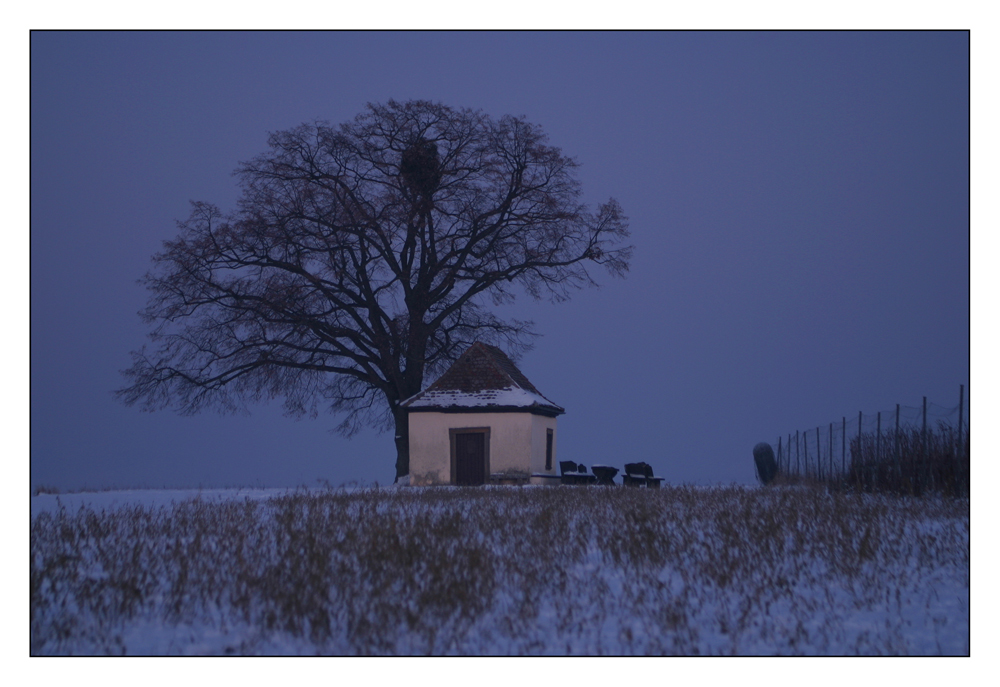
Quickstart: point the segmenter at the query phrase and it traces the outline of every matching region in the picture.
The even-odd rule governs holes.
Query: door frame
[[[470,427],[468,428],[449,428],[450,460],[450,484],[456,484],[456,434],[484,434],[484,484],[489,484],[491,479],[490,462],[490,427]]]

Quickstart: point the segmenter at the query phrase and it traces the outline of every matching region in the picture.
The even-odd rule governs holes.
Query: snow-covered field
[[[969,500],[895,498],[831,493],[811,488],[667,487],[660,490],[586,487],[428,488],[424,489],[144,491],[34,496],[31,505],[31,654],[765,654],[969,654]]]

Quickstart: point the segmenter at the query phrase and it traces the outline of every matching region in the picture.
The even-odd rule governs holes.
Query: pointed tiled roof
[[[503,351],[496,347],[477,341],[466,350],[452,366],[436,381],[425,390],[402,402],[402,406],[411,410],[467,410],[471,412],[501,410],[520,410],[548,415],[564,414],[564,409],[545,398],[523,374]]]

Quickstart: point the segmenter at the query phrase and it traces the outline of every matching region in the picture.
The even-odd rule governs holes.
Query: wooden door
[[[455,484],[468,486],[484,484],[486,475],[485,458],[485,434],[481,432],[455,433]]]

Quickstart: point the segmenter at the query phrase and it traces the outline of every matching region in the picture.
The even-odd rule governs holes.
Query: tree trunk
[[[400,478],[409,475],[409,449],[408,426],[408,414],[406,410],[396,405],[393,410],[395,425],[395,443],[397,452],[396,467],[396,473],[394,482],[398,482]]]

